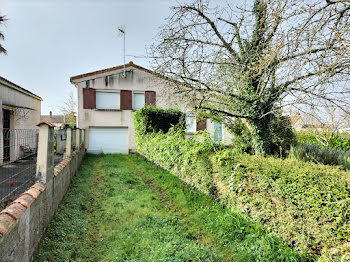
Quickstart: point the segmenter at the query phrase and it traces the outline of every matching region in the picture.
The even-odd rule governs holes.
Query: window
[[[135,110],[139,109],[143,107],[145,103],[145,93],[143,92],[134,92],[133,95],[133,109]]]
[[[96,93],[96,108],[99,109],[104,109],[115,110],[120,109],[120,93],[116,91],[108,90],[110,91],[101,90],[97,90]]]
[[[185,119],[186,123],[186,132],[190,134],[191,134],[195,133],[196,129],[196,120],[194,115],[186,115]]]

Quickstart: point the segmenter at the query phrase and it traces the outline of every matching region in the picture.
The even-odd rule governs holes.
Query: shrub
[[[269,127],[269,132],[271,139],[270,150],[272,154],[277,155],[283,157],[287,156],[291,146],[296,143],[296,139],[289,118],[279,115],[273,115],[271,123]],[[237,119],[234,124],[229,128],[234,135],[232,141],[232,145],[237,149],[243,153],[247,153],[254,154],[253,136],[248,126],[248,124],[244,123],[241,119]]]
[[[308,252],[317,257],[321,256],[321,261],[330,261],[345,258],[350,255],[350,248],[348,244],[350,240],[350,198],[349,173],[342,171],[337,167],[333,167],[312,163],[305,163],[295,159],[277,159],[279,158],[235,154],[228,150],[224,150],[214,156],[213,160],[219,175],[216,182],[219,186],[218,195],[227,202],[251,216],[254,220],[263,224],[265,228],[278,234],[289,245]]]
[[[166,134],[171,127],[177,125],[181,125],[184,129],[184,113],[178,110],[174,109],[163,109],[157,108],[153,106],[145,106],[138,110],[133,114],[135,130],[137,134],[144,134],[152,132],[159,132],[161,131]]]
[[[349,173],[344,171],[339,168],[310,162],[306,163],[294,158],[284,159],[237,153],[237,148],[229,149],[214,144],[206,132],[198,132],[193,138],[185,139],[184,128],[172,127],[166,135],[162,132],[141,134],[136,141],[137,152],[163,168],[172,172],[185,182],[202,192],[216,198],[223,203],[248,215],[269,231],[275,233],[289,245],[303,252],[307,252],[321,261],[343,261],[350,255],[350,184]],[[329,155],[328,161],[333,161],[333,156]]]
[[[141,139],[136,139],[137,152],[161,167],[172,172],[184,181],[200,191],[208,195],[214,195],[212,178],[211,173],[212,172],[210,160],[210,155],[218,145],[213,144],[212,140],[206,132],[197,132],[191,139],[186,139],[183,130],[175,127],[170,129],[167,135],[161,132],[157,133],[151,133],[143,135]]]
[[[296,138],[291,125],[290,119],[284,116],[280,115],[274,115],[272,119],[270,127],[271,143],[271,152],[272,152],[276,155],[283,157],[287,156],[292,145],[296,143]]]
[[[295,132],[298,144],[316,144],[320,146],[321,147],[325,147],[325,145],[324,145],[317,140],[316,135],[323,136],[330,136],[330,135],[326,133],[328,132],[323,130],[321,131],[314,131],[314,132],[310,130],[311,131],[303,131]],[[335,149],[339,150],[348,151],[350,150],[350,138],[349,134],[345,134],[337,133],[331,137],[329,144],[329,147]]]
[[[338,165],[342,166],[345,170],[350,170],[350,150],[346,152],[341,150],[338,150],[326,147],[322,148],[319,144],[300,144],[299,145],[292,147],[291,153],[290,155],[298,159],[305,161],[311,161],[317,163],[321,163],[327,165]]]

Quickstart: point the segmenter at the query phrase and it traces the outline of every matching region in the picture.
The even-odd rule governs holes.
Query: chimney
[[[50,111],[50,119],[52,119],[52,111]]]

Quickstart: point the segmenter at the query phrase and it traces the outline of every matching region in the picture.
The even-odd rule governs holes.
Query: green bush
[[[145,106],[138,110],[133,114],[135,130],[137,134],[144,134],[152,132],[159,132],[161,131],[166,134],[171,127],[177,125],[181,125],[184,129],[184,123],[185,115],[181,111],[174,109],[163,109],[157,108],[153,106]]]
[[[263,224],[265,228],[277,234],[288,244],[318,257],[322,261],[342,261],[350,255],[350,199],[349,173],[341,170],[337,167],[326,166],[321,164],[305,163],[295,159],[282,159],[249,155],[235,154],[228,150],[224,150],[213,157],[219,177],[216,183],[221,185],[218,195],[222,199],[250,215],[254,220]]]
[[[214,145],[209,135],[205,132],[197,132],[191,139],[185,139],[185,134],[183,130],[176,127],[172,127],[167,134],[161,132],[157,133],[149,133],[135,139],[137,148],[137,152],[161,167],[172,172],[185,182],[202,192],[208,195],[215,195],[213,184],[212,175],[212,169],[210,161],[210,156],[219,145]]]
[[[237,153],[237,148],[229,149],[214,144],[206,132],[199,132],[192,138],[186,140],[183,128],[172,127],[166,135],[162,132],[143,134],[139,131],[136,140],[137,152],[163,168],[172,172],[185,182],[202,192],[216,198],[224,204],[245,213],[262,225],[269,231],[277,234],[285,243],[322,261],[345,261],[350,255],[350,186],[349,173],[344,171],[339,167],[328,166],[299,160],[294,158],[284,159]]]
[[[271,145],[271,152],[276,155],[283,157],[286,157],[288,154],[292,145],[296,144],[296,138],[291,125],[290,119],[284,116],[280,115],[274,115],[271,122],[270,127]]]
[[[279,115],[273,115],[271,123],[269,127],[269,132],[271,140],[270,149],[273,155],[277,155],[283,157],[287,156],[290,149],[292,145],[296,143],[296,139],[289,118]],[[231,132],[234,134],[232,141],[232,145],[238,150],[243,153],[254,154],[253,136],[248,126],[248,124],[244,123],[241,119],[237,119],[233,125],[229,127]]]

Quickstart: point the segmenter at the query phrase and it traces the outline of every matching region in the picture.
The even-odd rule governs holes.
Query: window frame
[[[121,99],[120,91],[118,90],[112,90],[100,89],[96,89],[96,109],[99,110],[109,110],[113,111],[114,110],[122,110],[120,109],[121,107],[121,103],[120,99]],[[115,101],[119,101],[118,103],[119,107],[117,108],[99,108],[98,105],[97,101],[98,93],[110,93],[117,94],[119,97],[120,98]]]
[[[197,128],[196,115],[192,113],[187,113],[185,116],[185,122],[186,134],[193,134],[195,133]],[[189,117],[193,118],[191,129],[189,130],[187,122],[187,120]]]
[[[132,110],[136,111],[137,110],[143,107],[144,105],[145,107],[146,102],[145,104],[145,91],[133,91],[132,94]],[[143,105],[142,107],[136,109],[135,106],[135,94],[143,94]]]

